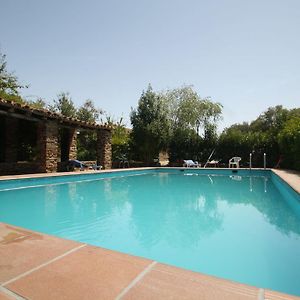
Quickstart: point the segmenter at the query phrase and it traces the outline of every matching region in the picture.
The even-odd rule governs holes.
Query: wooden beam
[[[22,119],[34,122],[41,122],[43,121],[37,118],[35,118],[31,116],[20,114],[15,113],[7,111],[0,110],[0,115],[4,115],[10,117],[20,119]]]

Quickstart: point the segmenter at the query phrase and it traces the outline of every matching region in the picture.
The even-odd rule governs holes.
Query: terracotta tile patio
[[[20,300],[25,299],[109,299],[203,299],[207,300],[214,299],[260,299],[280,300],[287,299],[300,299],[300,298],[260,289],[226,280],[169,266],[141,258],[105,249],[46,235],[0,223],[0,300],[16,299]]]

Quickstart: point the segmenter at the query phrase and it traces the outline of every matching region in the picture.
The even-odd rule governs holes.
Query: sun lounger
[[[195,162],[192,160],[183,160],[184,164],[183,162],[183,167],[201,167],[201,163],[200,165],[196,160]]]
[[[80,170],[85,170],[83,169],[89,167],[80,161],[78,160],[69,160],[68,164],[69,166],[69,167],[73,168],[71,167],[76,168],[80,168]]]

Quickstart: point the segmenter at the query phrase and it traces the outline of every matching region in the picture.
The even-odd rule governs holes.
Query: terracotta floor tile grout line
[[[0,246],[2,245],[6,245],[10,243],[12,243],[16,241],[23,240],[29,238],[34,234],[31,233],[27,235],[23,235],[12,239],[8,242],[7,242],[4,240],[0,241]],[[1,225],[1,221],[0,223]]]
[[[0,286],[0,291],[9,296],[14,297],[15,300],[26,300],[28,299],[21,296],[6,288],[2,286]]]
[[[40,269],[62,258],[86,246],[86,244],[82,244],[82,245],[76,247],[48,261],[21,274],[1,284],[2,288],[3,287],[17,280],[34,272],[35,271]]]
[[[256,299],[261,300],[265,300],[264,293],[264,289],[260,288],[258,292],[258,298]]]
[[[115,299],[116,300],[121,300],[136,284],[149,272],[150,272],[157,263],[158,262],[154,261],[150,264],[129,283],[129,285],[124,288],[121,292]]]
[[[209,278],[203,278],[199,279],[191,278],[190,276],[184,277],[181,278],[187,280],[197,283],[206,284],[204,285],[209,286],[216,287],[216,285],[221,289],[231,291],[235,291],[235,292],[239,291],[241,293],[249,291],[250,285],[246,285],[244,284],[240,285],[238,282],[234,282],[230,280],[226,279],[222,279],[223,281],[225,280],[226,281],[225,285],[224,283],[219,283],[217,284],[211,281],[213,280],[211,279],[220,280],[221,278],[201,273],[202,275],[209,276]],[[178,276],[176,273],[158,269],[154,271],[166,274],[177,277]],[[259,297],[259,300],[264,300],[264,298],[260,299]],[[237,288],[237,284],[239,285]]]

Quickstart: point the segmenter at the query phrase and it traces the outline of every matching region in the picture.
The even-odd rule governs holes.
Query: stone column
[[[102,166],[105,169],[111,169],[112,165],[112,155],[111,140],[112,134],[111,130],[101,129],[97,131],[97,164]]]
[[[70,128],[69,131],[69,139],[70,137],[69,144],[69,159],[72,160],[77,159],[77,129],[75,128]]]
[[[46,120],[42,123],[39,123],[37,133],[37,137],[39,154],[39,158],[40,164],[39,171],[44,172],[56,172],[58,167],[59,146],[58,143],[58,126],[57,122],[53,121]]]
[[[18,157],[18,119],[16,118],[7,117],[6,119],[6,123],[5,130],[6,130],[5,135],[6,135],[5,140],[5,162],[17,162]]]

